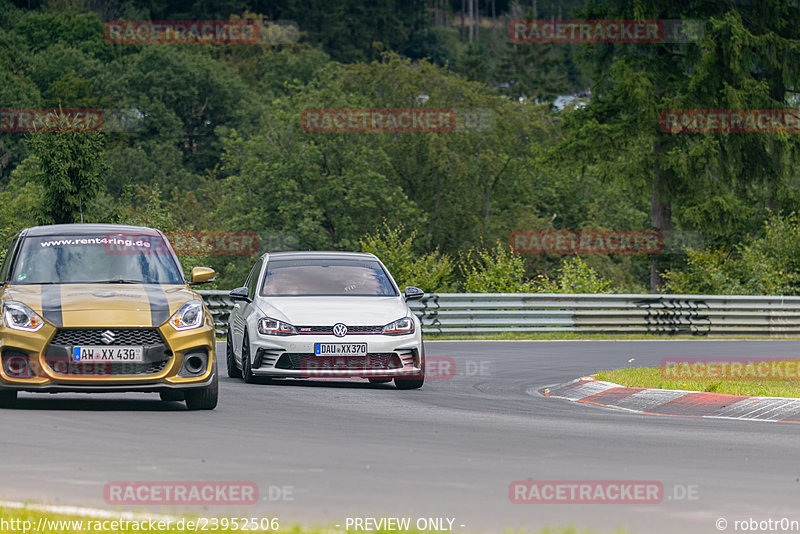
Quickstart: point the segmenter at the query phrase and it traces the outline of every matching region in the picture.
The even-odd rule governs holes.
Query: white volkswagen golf
[[[230,315],[227,342],[227,359],[228,375],[251,383],[256,378],[365,378],[374,383],[394,381],[398,389],[420,388],[424,381],[425,358],[420,322],[408,306],[407,301],[422,298],[423,290],[407,286],[402,294],[385,267],[373,254],[336,252],[283,252],[263,255],[254,265],[244,286],[229,292],[235,306]]]

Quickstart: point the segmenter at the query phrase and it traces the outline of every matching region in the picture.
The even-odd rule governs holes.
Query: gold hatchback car
[[[186,282],[178,259],[164,234],[152,228],[104,224],[70,224],[34,227],[21,231],[13,240],[2,264],[0,298],[0,406],[14,406],[18,392],[156,392],[166,401],[185,400],[188,409],[215,409],[218,396],[218,381],[215,354],[215,332],[212,318],[201,297],[188,286],[213,280],[214,270],[196,266],[192,271],[191,282]]]

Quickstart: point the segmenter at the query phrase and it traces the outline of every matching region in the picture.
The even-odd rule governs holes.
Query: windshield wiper
[[[141,280],[135,280],[121,279],[116,278],[114,279],[101,281],[91,282],[88,283],[106,283],[113,284],[111,283],[126,284],[144,284],[145,282]]]

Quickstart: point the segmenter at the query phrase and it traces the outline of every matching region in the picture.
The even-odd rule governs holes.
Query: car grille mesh
[[[329,334],[333,335],[333,326],[296,326],[298,334],[304,334],[308,335],[315,334]],[[347,326],[348,334],[380,334],[382,330],[383,326]]]
[[[401,358],[395,353],[370,353],[366,356],[317,356],[312,353],[283,353],[275,365],[276,369],[299,370],[344,370],[349,371],[397,369],[402,367]]]
[[[98,362],[90,363],[78,363],[62,360],[46,360],[47,364],[54,373],[67,376],[99,376],[140,375],[150,375],[159,373],[166,367],[168,360],[140,363],[121,363],[117,362],[109,363],[108,362],[102,363]]]
[[[111,331],[114,335],[114,341],[108,345],[124,346],[131,345],[137,346],[162,344],[163,340],[156,329],[129,328],[125,329],[115,328],[102,328],[100,329],[59,329],[50,343],[54,345],[72,346],[79,345],[106,345],[101,339],[104,332]]]

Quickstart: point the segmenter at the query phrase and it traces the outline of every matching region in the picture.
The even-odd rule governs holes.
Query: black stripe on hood
[[[145,284],[144,289],[149,300],[151,316],[151,323],[153,327],[159,326],[169,318],[169,304],[166,295],[160,285],[149,284]]]
[[[41,286],[41,294],[43,318],[52,324],[58,327],[63,327],[61,294],[61,284],[46,284]]]

